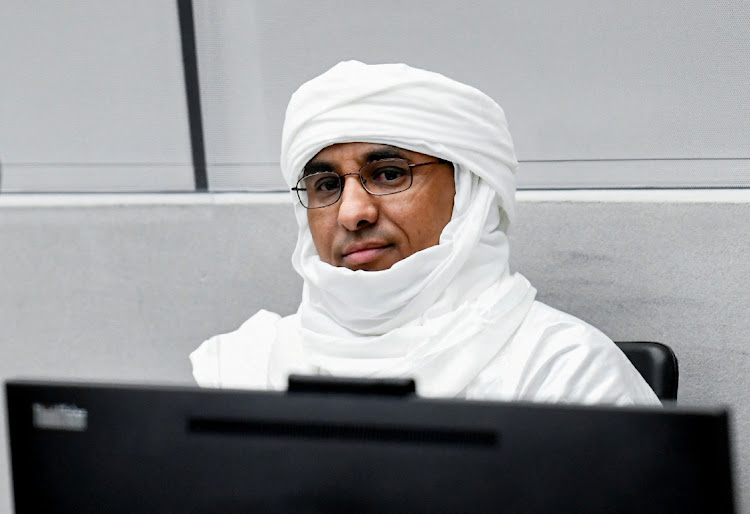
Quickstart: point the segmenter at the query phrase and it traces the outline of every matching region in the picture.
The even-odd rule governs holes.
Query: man
[[[492,99],[475,89],[440,75],[399,64],[371,66],[346,61],[300,87],[288,104],[282,139],[281,168],[292,192],[299,231],[292,263],[304,280],[303,296],[298,312],[285,318],[262,310],[233,333],[213,337],[191,354],[194,376],[201,386],[285,389],[289,373],[377,377],[414,377],[420,395],[480,399],[659,405],[658,399],[625,357],[605,335],[580,320],[535,301],[535,290],[522,275],[509,273],[507,229],[514,218],[515,171],[518,165],[503,111]]]

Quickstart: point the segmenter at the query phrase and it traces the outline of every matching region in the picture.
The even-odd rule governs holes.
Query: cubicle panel
[[[288,195],[180,195],[0,197],[0,327],[0,378],[28,376],[38,377],[192,384],[188,354],[209,336],[234,330],[262,307],[286,315],[295,312],[301,296],[301,282],[289,263],[297,233]],[[595,192],[583,200],[521,200],[511,239],[511,268],[526,275],[539,291],[538,299],[588,321],[616,340],[656,340],[671,345],[680,360],[680,404],[723,405],[730,406],[740,502],[750,506],[750,435],[748,311],[747,274],[750,264],[746,241],[750,199],[736,195],[733,203],[712,202],[686,193],[672,200],[644,201],[645,193],[634,193],[641,201]],[[9,498],[7,475],[5,445],[0,445],[0,498]],[[0,418],[0,438],[5,436],[5,420]]]

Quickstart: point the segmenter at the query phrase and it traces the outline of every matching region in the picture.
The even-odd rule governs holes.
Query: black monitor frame
[[[595,407],[425,399],[412,395],[330,393],[308,388],[295,393],[201,390],[193,388],[9,381],[6,388],[14,493],[16,512],[423,512],[734,512],[727,410]]]

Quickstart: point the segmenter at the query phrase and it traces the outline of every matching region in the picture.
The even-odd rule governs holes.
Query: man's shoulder
[[[559,310],[536,300],[518,330],[518,335],[530,337],[542,344],[554,346],[561,345],[568,347],[613,347],[612,340],[597,328],[575,316]]]
[[[267,365],[271,347],[276,335],[276,324],[281,319],[281,315],[262,309],[246,321],[235,331],[214,336],[202,343],[190,356],[194,376],[199,386],[206,387],[237,388],[266,388]]]
[[[215,336],[203,343],[209,347],[213,347],[222,352],[228,357],[232,354],[244,354],[257,352],[261,346],[270,345],[276,334],[276,324],[282,318],[279,314],[265,310],[260,310],[246,321],[235,331]]]
[[[535,301],[523,322],[505,350],[484,372],[485,387],[489,389],[489,381],[500,382],[509,390],[504,393],[505,399],[558,402],[627,404],[632,403],[658,404],[658,401],[638,373],[609,337],[583,320],[539,302]]]
[[[280,320],[282,316],[276,313],[262,309],[257,312],[257,313],[247,320],[235,331],[226,335],[234,335],[256,330],[263,329],[275,326],[276,322]]]
[[[524,322],[519,329],[518,336],[527,342],[533,341],[536,348],[532,351],[538,358],[536,362],[577,367],[583,365],[613,369],[625,367],[631,368],[630,363],[611,338],[595,327],[573,315],[561,311],[537,301],[533,306]]]

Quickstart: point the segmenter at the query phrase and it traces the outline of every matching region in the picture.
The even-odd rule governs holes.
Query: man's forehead
[[[403,157],[413,153],[397,146],[377,143],[361,142],[351,142],[349,143],[339,143],[327,146],[318,152],[309,162],[334,161],[356,158],[354,159],[372,160],[380,158]]]

